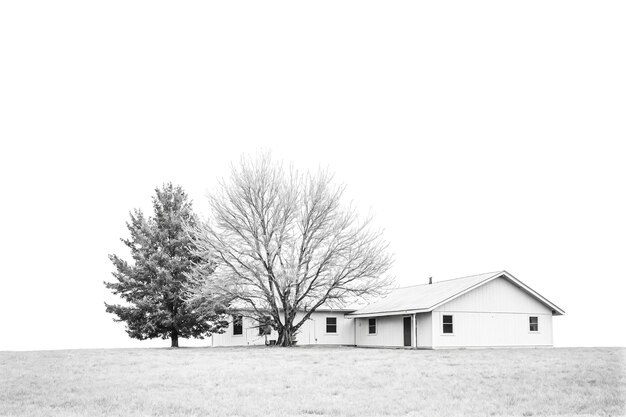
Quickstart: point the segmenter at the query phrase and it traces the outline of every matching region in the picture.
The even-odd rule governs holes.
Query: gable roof
[[[437,282],[395,289],[386,297],[354,312],[346,315],[350,317],[361,317],[382,316],[428,312],[464,294],[497,278],[505,278],[552,310],[554,315],[563,315],[564,311],[527,286],[507,272],[503,270]]]

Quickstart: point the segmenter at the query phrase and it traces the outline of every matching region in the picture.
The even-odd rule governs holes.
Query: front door
[[[411,334],[412,320],[410,316],[409,317],[405,317],[403,318],[404,340],[404,346],[410,346],[412,345],[411,340],[412,339]]]

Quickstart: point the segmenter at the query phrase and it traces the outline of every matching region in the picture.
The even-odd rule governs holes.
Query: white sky
[[[264,148],[303,169],[329,166],[364,212],[371,211],[391,242],[396,261],[393,271],[400,286],[505,269],[564,309],[568,315],[555,318],[555,345],[626,345],[623,308],[626,252],[626,53],[626,3],[581,1],[295,2],[130,2],[125,0],[102,2],[0,2],[0,169],[1,193],[0,350],[170,345],[168,341],[133,342],[104,310],[103,300],[113,300],[101,282],[112,278],[108,253],[126,253],[118,238],[127,236],[125,222],[132,207],[149,209],[154,187],[169,180],[186,188],[201,215],[208,213],[204,195],[240,154]]]

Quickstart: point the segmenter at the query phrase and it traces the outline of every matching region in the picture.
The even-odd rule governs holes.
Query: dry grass
[[[56,351],[38,352],[0,352],[0,416],[293,416],[473,416],[507,415],[526,416],[551,415],[625,415],[626,369],[625,348],[538,349],[429,351],[343,348],[262,348],[214,348]]]

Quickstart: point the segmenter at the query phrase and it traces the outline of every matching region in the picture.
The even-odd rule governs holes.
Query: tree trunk
[[[294,346],[296,341],[296,335],[302,325],[302,321],[296,325],[294,324],[297,308],[288,305],[287,300],[283,299],[283,305],[289,306],[284,311],[283,318],[284,324],[280,325],[280,319],[275,319],[279,324],[276,329],[278,332],[277,346],[287,347]]]
[[[277,343],[279,346],[288,347],[293,345],[293,322],[288,322],[283,325],[281,330],[279,330],[279,335]]]
[[[292,346],[291,334],[290,330],[287,329],[287,325],[283,328],[283,332],[280,336],[281,341],[280,346],[287,347]]]
[[[177,348],[179,347],[178,342],[178,334],[177,330],[173,330],[171,333],[171,347],[173,348]]]

